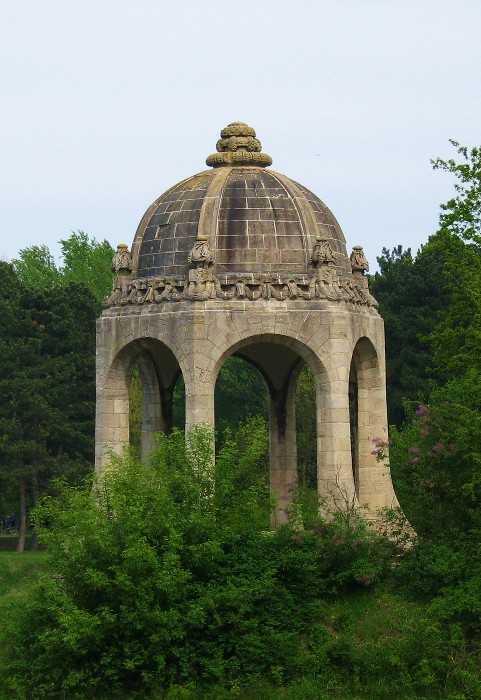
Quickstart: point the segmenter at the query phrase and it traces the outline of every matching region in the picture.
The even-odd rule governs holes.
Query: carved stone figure
[[[104,304],[105,309],[113,305],[126,303],[127,291],[127,287],[131,277],[131,273],[133,268],[132,257],[126,244],[118,244],[116,252],[112,260],[111,266],[112,272],[117,273],[113,281],[112,293]]]
[[[366,304],[378,308],[378,301],[374,298],[370,292],[367,277],[358,273],[360,276],[352,275],[355,277],[358,290]]]
[[[133,268],[132,257],[131,253],[130,253],[126,244],[118,244],[116,252],[112,260],[111,268],[113,273],[114,272],[120,275],[130,274]]]
[[[319,296],[323,296],[329,300],[334,301],[339,300],[340,296],[336,290],[334,284],[335,276],[330,268],[326,267],[321,267],[318,272],[318,287],[320,292]]]
[[[331,246],[327,240],[321,237],[318,237],[314,246],[311,257],[311,262],[314,266],[328,264],[335,264],[337,260],[337,255],[333,251]]]
[[[189,271],[189,283],[187,293],[188,298],[194,300],[203,300],[216,297],[216,291],[212,268],[214,257],[209,247],[205,236],[198,234],[196,241],[188,256],[188,263],[193,267]]]
[[[194,245],[189,254],[188,259],[188,263],[197,267],[206,267],[214,262],[214,257],[208,245],[206,238],[200,234],[199,234]]]
[[[369,271],[369,265],[363,250],[362,246],[358,245],[354,246],[350,257],[351,265],[352,272],[360,272],[363,274]]]

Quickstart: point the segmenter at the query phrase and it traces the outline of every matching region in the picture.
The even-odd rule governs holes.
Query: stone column
[[[373,441],[378,439],[387,444],[388,438],[386,397],[384,375],[380,368],[377,358],[372,357],[363,360],[358,370],[358,409],[359,421],[358,425],[359,473],[360,491],[359,498],[360,504],[367,504],[373,511],[382,507],[398,506],[394,492],[387,464],[379,461],[376,455],[372,454],[376,447]]]
[[[318,489],[320,496],[327,498],[326,508],[329,512],[333,505],[341,508],[350,505],[355,497],[355,492],[352,465],[350,435],[350,423],[348,385],[348,378],[341,380],[334,380],[317,387],[318,455]]]
[[[138,363],[141,385],[142,396],[141,437],[141,456],[142,460],[146,460],[150,452],[155,446],[155,434],[159,432],[165,432],[165,423],[163,416],[160,387],[152,361],[148,355],[140,356]]]
[[[277,507],[274,516],[274,525],[285,523],[287,519],[285,511],[289,504],[291,488],[297,483],[297,455],[296,432],[295,403],[295,391],[297,377],[291,377],[287,389],[278,390],[272,389],[270,393],[270,429],[269,433],[270,443],[270,485],[272,494],[277,498]]]
[[[215,382],[211,372],[194,368],[194,371],[184,374],[185,386],[186,433],[196,425],[203,425],[211,430],[215,430],[214,399]]]
[[[96,418],[96,471],[100,472],[105,464],[108,463],[110,453],[121,454],[129,443],[129,383],[128,368],[126,363],[118,363],[117,367],[109,372],[104,384],[97,387]]]

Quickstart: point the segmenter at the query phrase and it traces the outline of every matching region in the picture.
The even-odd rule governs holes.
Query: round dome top
[[[134,277],[170,276],[183,277],[188,274],[190,252],[199,238],[208,242],[217,275],[257,273],[307,274],[311,268],[313,252],[322,240],[332,252],[331,262],[339,273],[349,273],[351,269],[342,231],[334,216],[322,201],[306,188],[283,175],[266,168],[273,160],[261,151],[261,144],[252,128],[241,122],[234,122],[222,130],[216,153],[208,157],[206,162],[214,168],[201,172],[173,186],[151,205],[140,222],[132,250]]]

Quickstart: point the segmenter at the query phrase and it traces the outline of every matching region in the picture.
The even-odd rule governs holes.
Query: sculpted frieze
[[[311,275],[297,274],[284,274],[252,273],[241,275],[214,275],[210,265],[195,267],[189,270],[187,277],[176,277],[170,276],[129,279],[124,277],[116,284],[112,294],[103,306],[157,304],[165,302],[190,301],[204,301],[210,299],[230,300],[235,299],[253,301],[260,299],[273,299],[279,301],[302,299],[326,299],[330,301],[344,301],[352,304],[377,307],[377,302],[369,292],[367,276],[361,275],[338,275],[331,266],[323,265],[316,267]]]

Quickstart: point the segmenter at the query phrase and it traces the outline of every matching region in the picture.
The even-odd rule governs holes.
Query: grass
[[[0,611],[2,611],[18,601],[19,597],[27,595],[29,591],[35,583],[43,567],[45,559],[45,552],[42,551],[18,553],[9,551],[0,551]],[[2,629],[0,625],[0,636]]]
[[[15,551],[17,546],[18,540],[18,532],[11,532],[13,533],[4,534],[0,535],[0,552],[5,551]],[[29,549],[32,538],[32,535],[27,535],[25,549]]]
[[[15,698],[11,690],[6,687],[6,674],[2,671],[9,652],[9,639],[11,632],[11,627],[15,620],[16,612],[25,600],[37,581],[40,573],[44,567],[45,557],[45,552],[27,552],[20,554],[10,551],[0,551],[0,700],[5,700],[9,698]]]

